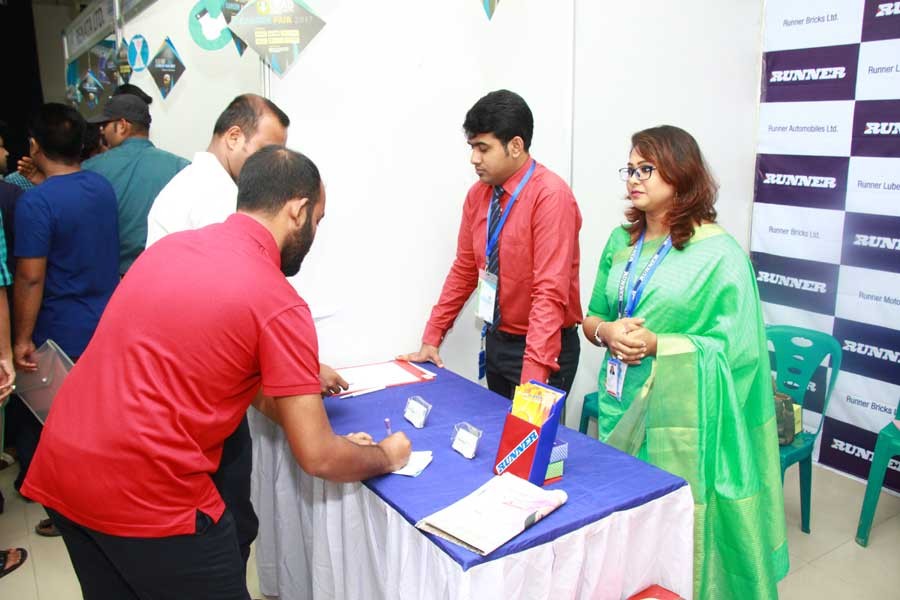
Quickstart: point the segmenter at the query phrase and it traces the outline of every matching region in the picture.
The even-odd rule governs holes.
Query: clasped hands
[[[657,338],[656,334],[644,326],[645,319],[640,317],[624,317],[614,321],[601,323],[599,334],[608,347],[610,355],[629,365],[638,365],[645,356],[656,356]]]

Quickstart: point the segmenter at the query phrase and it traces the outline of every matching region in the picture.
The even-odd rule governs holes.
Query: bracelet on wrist
[[[599,332],[600,334],[600,328],[604,321],[600,321],[597,326],[593,335],[594,339],[597,343],[600,348],[606,348],[607,346],[604,340],[600,337]]]

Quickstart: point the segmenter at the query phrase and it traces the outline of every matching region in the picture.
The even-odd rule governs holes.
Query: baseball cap
[[[122,119],[132,122],[149,126],[152,120],[149,111],[148,105],[138,97],[128,94],[122,94],[109,99],[99,115],[93,117],[87,120],[90,123],[104,123],[115,120]]]

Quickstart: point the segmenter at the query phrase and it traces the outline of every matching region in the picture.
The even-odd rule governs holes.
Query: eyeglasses
[[[638,167],[627,167],[621,168],[618,172],[622,181],[629,181],[633,176],[637,175],[637,179],[640,181],[648,180],[656,169],[656,167],[649,165],[642,165]]]

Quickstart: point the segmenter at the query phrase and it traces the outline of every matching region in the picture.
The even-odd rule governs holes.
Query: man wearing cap
[[[147,235],[147,216],[156,196],[177,173],[190,164],[188,160],[156,147],[148,138],[151,121],[148,105],[135,95],[124,94],[111,97],[99,116],[92,118],[90,122],[101,124],[101,133],[111,150],[83,162],[82,168],[102,175],[109,180],[115,190],[118,207],[120,249],[119,254],[119,273],[123,276],[145,246]]]

